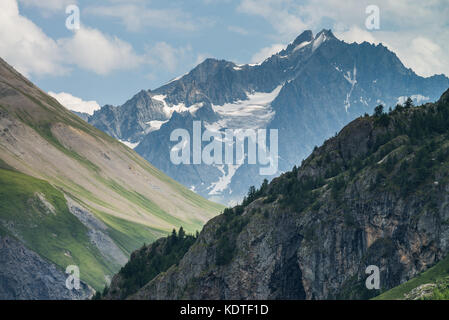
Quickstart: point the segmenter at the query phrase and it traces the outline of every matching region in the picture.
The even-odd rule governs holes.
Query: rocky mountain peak
[[[314,39],[313,34],[311,30],[306,30],[300,34],[295,40],[288,45],[286,49],[281,51],[279,54],[283,56],[287,55],[295,51],[299,48],[303,47],[311,43]]]
[[[325,36],[328,40],[331,39],[336,39],[338,40],[332,32],[331,29],[323,29],[315,36],[315,40],[319,38],[321,36]]]
[[[449,153],[446,144],[449,122],[446,116],[449,109],[449,102],[438,105],[430,103],[419,107],[399,107],[388,113],[357,118],[312,153],[301,165],[250,192],[242,204],[228,209],[207,223],[195,241],[180,260],[173,262],[176,266],[160,273],[127,299],[368,299],[380,293],[365,287],[367,265],[376,265],[381,272],[380,287],[384,290],[392,288],[419,274],[447,256],[449,247],[446,241],[449,226],[439,222],[448,220],[447,198]],[[114,277],[115,288],[120,293],[128,287],[119,276]],[[138,259],[132,259],[128,267],[138,264]],[[149,251],[146,247],[134,256]],[[447,90],[442,99],[448,99]]]
[[[330,29],[323,29],[318,33],[314,36],[311,30],[307,30],[300,34],[293,42],[289,44],[287,48],[279,53],[282,56],[289,55],[296,52],[300,49],[311,46],[313,51],[315,50],[323,43],[330,40],[338,40],[334,35]]]
[[[292,43],[293,46],[296,46],[306,41],[312,41],[313,39],[313,34],[311,30],[306,30],[300,34]]]
[[[315,37],[313,41],[312,47],[312,51],[314,51],[320,47],[323,43],[333,40],[338,40],[333,34],[329,28],[329,30],[325,29],[324,29],[318,33]]]
[[[423,78],[406,69],[395,54],[382,45],[347,43],[335,37],[331,30],[323,29],[315,35],[309,29],[303,32],[281,52],[273,55],[257,65],[242,65],[227,61],[210,58],[205,60],[189,72],[152,91],[150,100],[143,99],[132,101],[146,108],[129,108],[128,104],[121,106],[119,112],[97,113],[88,121],[106,132],[123,140],[141,143],[136,150],[157,167],[161,168],[173,178],[202,195],[224,203],[241,200],[251,184],[261,183],[264,177],[257,175],[257,166],[240,166],[235,172],[225,167],[224,172],[214,165],[197,169],[188,165],[180,167],[170,164],[168,148],[170,131],[175,129],[176,117],[170,119],[171,112],[166,117],[163,111],[189,111],[199,120],[207,122],[220,130],[225,130],[229,125],[236,126],[235,119],[244,126],[262,124],[269,129],[279,129],[279,167],[281,171],[289,170],[326,138],[331,136],[345,124],[366,112],[371,113],[375,106],[381,103],[387,107],[395,105],[398,100],[412,96],[434,102],[449,85],[449,79],[443,76]],[[223,181],[230,181],[218,196],[213,191],[213,185]],[[186,118],[182,123],[182,128],[193,128]],[[161,121],[167,121],[162,127],[158,127]]]
[[[213,58],[207,58],[195,68],[191,72],[207,70],[217,68],[224,67],[228,65],[232,65],[232,62],[227,61],[222,59],[222,60],[217,59]]]

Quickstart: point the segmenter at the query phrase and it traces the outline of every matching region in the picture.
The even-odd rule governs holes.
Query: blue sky
[[[23,73],[44,90],[56,94],[66,93],[66,101],[92,108],[95,103],[86,104],[86,101],[96,101],[98,105],[123,103],[141,89],[153,89],[188,71],[208,56],[243,63],[258,62],[279,50],[307,28],[315,33],[324,28],[331,28],[339,38],[349,42],[381,42],[397,53],[406,66],[425,76],[442,73],[449,74],[449,27],[448,23],[449,5],[447,0],[416,1],[412,0],[380,1],[348,0],[344,2],[335,0],[310,0],[304,1],[282,0],[172,0],[168,1],[144,0],[102,0],[96,1],[74,0],[0,0],[0,56]],[[66,29],[66,6],[76,4],[80,10],[81,29],[74,31]],[[368,30],[364,24],[368,15],[365,11],[369,4],[376,4],[380,10],[380,30]]]

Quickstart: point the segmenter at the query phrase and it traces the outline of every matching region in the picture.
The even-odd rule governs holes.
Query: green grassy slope
[[[45,181],[11,170],[0,168],[0,235],[9,235],[21,240],[25,245],[43,257],[59,266],[63,271],[67,265],[76,265],[80,267],[81,278],[96,289],[102,289],[105,284],[105,275],[112,276],[122,267],[106,260],[97,248],[89,241],[87,228],[69,211],[63,193]],[[107,232],[120,249],[128,255],[145,243],[150,243],[167,233],[163,231],[134,223],[105,214],[99,213],[97,215],[108,227]],[[49,204],[54,208],[54,213],[39,199],[38,194],[42,195]]]
[[[145,226],[99,212],[97,215],[109,227],[108,234],[120,248],[128,255],[129,255],[143,244],[147,243],[151,243],[160,238],[166,235],[166,232],[153,228]]]
[[[27,245],[31,249],[62,268],[69,265],[79,265],[81,273],[81,278],[97,289],[103,287],[104,274],[110,274],[119,268],[106,262],[97,248],[90,243],[87,233],[87,228],[73,215],[69,211],[63,194],[46,182],[11,170],[0,169],[0,219],[3,225],[1,229],[4,230],[6,224],[12,234]],[[38,198],[37,193],[43,195],[49,204],[55,208],[53,213]]]
[[[91,161],[74,151],[67,148],[61,144],[52,132],[51,127],[56,123],[62,123],[82,131],[97,139],[99,143],[107,143],[122,149],[130,159],[136,163],[152,176],[165,183],[182,196],[186,202],[210,212],[217,213],[224,209],[224,206],[207,200],[193,192],[160,171],[139,156],[132,150],[124,146],[118,141],[88,124],[69,111],[59,105],[59,103],[51,97],[44,95],[41,96],[47,103],[58,111],[51,110],[41,101],[26,93],[21,90],[14,87],[14,89],[19,91],[42,108],[47,116],[37,122],[35,118],[25,110],[20,109],[15,111],[16,114],[21,121],[31,127],[53,146],[69,157],[79,162],[95,176],[95,178],[115,192],[129,199],[134,203],[140,206],[144,205],[144,209],[156,215],[162,213],[165,219],[170,219],[174,225],[181,226],[181,221],[175,221],[169,217],[170,213],[164,212],[147,198],[134,192],[127,190],[115,181],[105,179],[100,174],[101,168]],[[202,228],[203,223],[199,221],[190,225],[184,225],[184,228],[189,231],[195,231]]]
[[[406,294],[410,293],[414,289],[424,284],[434,283],[438,283],[443,284],[448,283],[449,271],[449,255],[434,266],[422,273],[416,277],[400,285],[385,292],[374,298],[374,300],[393,300],[404,299]]]
[[[59,113],[53,113],[37,123],[27,111],[17,109],[16,114],[21,121],[32,128],[42,137],[54,147],[58,149],[68,157],[80,163],[85,169],[89,171],[93,178],[110,190],[151,214],[157,216],[171,225],[177,227],[183,226],[187,231],[192,232],[200,230],[205,221],[198,219],[192,219],[192,221],[184,221],[174,216],[169,212],[163,209],[147,197],[133,190],[128,190],[119,183],[102,175],[102,168],[73,150],[66,147],[53,135],[51,128],[54,123],[63,123],[67,125],[80,130],[96,138],[102,138],[98,141],[103,144],[106,142],[117,147],[136,163],[153,177],[166,184],[188,203],[195,207],[211,213],[210,218],[225,208],[221,205],[207,200],[186,188],[157,169],[143,159],[116,140],[89,125],[70,112],[64,110],[63,118]],[[63,178],[57,182],[49,176],[48,179],[51,183],[64,185],[65,189],[70,193],[79,194],[102,206],[108,206],[100,197],[82,188],[81,186]],[[47,112],[51,112],[43,103],[29,95],[20,91],[31,100],[40,106]],[[49,98],[47,102],[57,109],[63,108]],[[168,232],[170,228],[163,229]],[[115,209],[109,205],[112,210]]]

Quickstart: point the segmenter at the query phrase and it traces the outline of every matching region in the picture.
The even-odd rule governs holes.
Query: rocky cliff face
[[[326,141],[322,147],[315,149],[302,165],[264,185],[258,190],[250,192],[243,205],[227,210],[207,223],[196,241],[179,263],[158,276],[129,299],[308,299],[369,298],[408,280],[445,257],[449,251],[449,174],[449,146],[447,142],[449,131],[448,90],[438,103],[415,107],[399,107],[388,114],[380,113],[372,117],[361,117],[350,123],[336,136]],[[370,265],[379,266],[381,290],[367,290],[365,268]]]
[[[47,300],[57,299],[62,300],[82,300],[90,298],[95,291],[83,282],[80,283],[80,290],[75,289],[69,290],[66,286],[66,280],[68,276],[61,270],[53,264],[43,259],[38,255],[10,236],[0,236],[0,299],[5,300],[30,300],[34,299]]]
[[[153,279],[159,274],[168,270],[172,265],[177,263],[185,254],[197,238],[195,236],[185,234],[182,228],[178,235],[174,230],[171,235],[165,238],[161,238],[149,245],[141,248],[132,253],[130,260],[113,278],[109,287],[105,288],[102,294],[97,293],[93,299],[100,299],[110,300],[123,299],[135,293],[147,283]]]
[[[150,127],[147,122],[152,120],[159,121],[168,120],[168,115],[164,110],[164,106],[162,102],[152,99],[149,92],[142,90],[124,104],[119,108],[109,105],[105,106],[100,110],[96,112],[87,119],[91,124],[114,137],[123,140],[135,141],[140,139],[149,131]]]

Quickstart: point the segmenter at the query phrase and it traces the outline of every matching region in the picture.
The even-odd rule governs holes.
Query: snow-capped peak
[[[314,51],[317,49],[325,42],[332,39],[335,39],[335,37],[331,31],[332,30],[328,30],[324,29],[323,30],[319,32],[316,36],[313,41],[312,51]]]
[[[310,44],[312,42],[310,41],[305,41],[299,44],[294,48],[292,52],[294,52]]]
[[[312,51],[315,51],[319,47],[325,42],[332,39],[337,39],[329,29],[322,29],[314,38],[312,31],[307,30],[302,33],[291,43],[290,43],[285,51],[280,52],[280,54],[288,54],[293,53],[310,45],[312,46]]]

